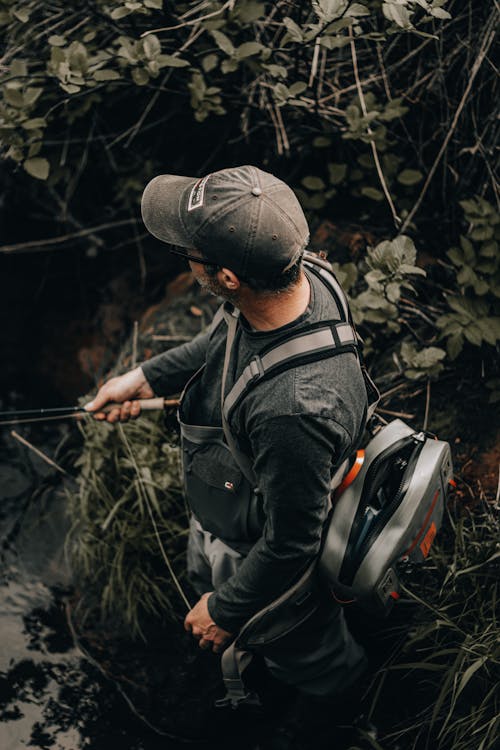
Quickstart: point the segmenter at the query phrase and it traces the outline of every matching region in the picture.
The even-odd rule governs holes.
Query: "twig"
[[[377,413],[380,412],[387,415],[397,417],[411,419],[415,418],[415,414],[394,411],[378,407],[377,409]]]
[[[420,206],[451,138],[454,132],[463,109],[466,103],[476,76],[490,48],[495,36],[494,19],[497,14],[493,13],[484,36],[482,44],[478,55],[470,72],[467,85],[453,118],[452,123],[430,170],[420,193],[413,207],[409,213],[401,227],[400,232],[403,233],[412,221]]]
[[[180,24],[168,27],[165,27],[149,30],[141,34],[141,38],[150,34],[165,31],[170,31],[192,25],[195,25],[206,19],[211,18],[224,12],[227,8],[231,8],[235,5],[235,0],[228,0],[225,4],[215,11],[199,17],[190,21],[186,21]]]
[[[376,168],[383,191],[390,208],[395,226],[398,227],[401,225],[401,220],[396,211],[395,205],[389,192],[379,159],[378,152],[375,142],[373,131],[367,121],[367,131],[370,136],[370,144]],[[359,98],[364,117],[366,118],[368,114],[366,103],[360,81],[357,61],[357,57],[354,38],[351,27],[349,28],[350,44],[353,67],[354,74]]]
[[[266,106],[269,111],[274,127],[275,131],[276,142],[278,155],[283,155],[283,148],[280,129],[278,123],[276,119],[276,115],[274,111],[273,106],[268,102]]]
[[[404,382],[399,384],[380,394],[380,399],[384,399],[392,395],[396,392],[408,386],[408,382]]]
[[[138,326],[138,322],[136,319],[133,326],[132,347],[132,351],[131,364],[132,368],[135,368],[137,363],[137,355],[138,333],[139,328]]]
[[[308,87],[311,87],[317,72],[318,66],[319,55],[320,47],[320,42],[318,37],[315,43],[313,54],[311,67],[309,79],[308,83]]]
[[[178,592],[187,608],[189,612],[192,607],[186,596],[182,587],[172,567],[163,545],[157,526],[150,504],[148,493],[144,485],[144,480],[137,464],[132,450],[121,423],[118,423],[117,426],[124,444],[125,444],[138,479],[139,485],[142,491],[145,502],[150,516],[161,553],[165,563]]]
[[[499,465],[498,480],[495,501],[494,505],[495,509],[499,509],[500,491],[500,462]]]
[[[189,341],[193,338],[191,336],[177,335],[166,335],[154,334],[150,337],[155,341],[163,341],[167,342],[174,341]]]
[[[280,127],[281,138],[285,151],[290,152],[290,146],[288,138],[282,117],[281,113],[281,109],[276,105],[275,106],[276,118],[278,123],[279,129]]]
[[[9,245],[0,246],[0,253],[10,253],[43,250],[52,245],[59,245],[72,240],[88,236],[100,231],[105,231],[123,226],[126,226],[138,223],[138,219],[126,219],[118,221],[106,223],[71,233],[43,240],[37,240]]]
[[[14,438],[25,446],[31,450],[39,457],[52,467],[64,475],[69,476],[68,472],[60,466],[54,461],[39,449],[37,448],[31,443],[16,432],[17,431],[12,430],[10,434]]]
[[[423,427],[423,431],[427,431],[429,412],[430,403],[431,387],[431,383],[430,378],[427,379],[426,394],[426,401],[424,419]]]

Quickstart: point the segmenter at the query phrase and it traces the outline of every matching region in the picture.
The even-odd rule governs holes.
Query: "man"
[[[142,217],[150,233],[186,257],[199,284],[226,300],[226,317],[239,311],[232,348],[227,351],[227,324],[220,319],[190,342],[155,357],[135,369],[106,383],[86,408],[111,423],[139,416],[140,409],[134,399],[177,393],[193,378],[183,394],[180,417],[184,440],[183,457],[187,495],[193,512],[188,547],[188,571],[201,598],[186,617],[185,625],[199,641],[200,647],[221,651],[251,617],[295,583],[318,555],[323,527],[328,512],[331,476],[359,444],[366,416],[366,390],[357,358],[351,351],[287,369],[259,382],[231,411],[227,420],[240,452],[247,456],[255,478],[254,487],[241,472],[239,463],[225,443],[222,434],[221,393],[224,369],[225,396],[255,356],[302,327],[339,319],[339,308],[325,283],[301,262],[309,235],[306,219],[292,190],[276,177],[252,166],[225,169],[198,179],[164,174],[149,182],[142,199]],[[315,613],[290,633],[261,648],[267,666],[273,676],[315,699],[337,701],[355,685],[365,668],[365,655],[347,630],[342,610],[328,592],[320,597]],[[123,404],[106,415],[99,411],[110,400]]]

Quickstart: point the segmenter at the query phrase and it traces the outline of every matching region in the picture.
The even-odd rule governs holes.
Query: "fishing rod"
[[[95,413],[108,413],[116,408],[119,408],[124,404],[116,402],[110,402],[96,412],[87,411],[83,406],[72,406],[22,410],[0,411],[0,427],[5,425],[38,422],[69,418],[80,418],[84,415],[90,416]],[[167,407],[177,406],[179,402],[177,399],[166,399],[162,397],[147,399],[139,399],[138,402],[142,411],[147,411],[162,410]]]

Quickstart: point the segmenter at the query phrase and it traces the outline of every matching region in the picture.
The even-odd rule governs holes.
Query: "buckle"
[[[262,707],[261,701],[258,695],[254,692],[248,692],[244,694],[236,696],[227,694],[224,698],[218,699],[214,702],[215,708],[220,709],[229,707],[235,710],[243,705],[258,708]]]
[[[261,359],[259,355],[255,355],[255,357],[250,361],[249,366],[250,372],[252,379],[263,376],[264,372]]]

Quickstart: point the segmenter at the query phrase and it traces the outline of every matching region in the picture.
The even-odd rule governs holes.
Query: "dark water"
[[[93,749],[119,747],[125,750],[153,750],[167,746],[165,741],[141,723],[128,708],[113,682],[106,679],[99,670],[85,659],[74,643],[66,619],[66,602],[71,590],[71,574],[63,552],[68,523],[64,513],[65,493],[72,490],[72,481],[61,481],[56,471],[7,434],[1,437],[0,491],[1,578],[0,583],[0,743],[1,750],[17,750],[26,747],[60,750]],[[53,457],[74,428],[65,425],[30,431],[29,438]],[[168,743],[169,748],[178,743]]]

